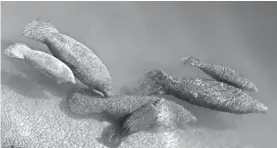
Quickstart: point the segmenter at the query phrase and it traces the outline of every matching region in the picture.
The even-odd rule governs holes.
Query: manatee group
[[[148,103],[154,101],[160,100],[161,98],[157,96],[146,96],[124,95],[116,95],[106,98],[96,97],[92,97],[94,96],[93,92],[88,89],[84,88],[74,89],[68,93],[68,98],[69,106],[73,112],[83,116],[95,113],[102,113],[116,120],[120,120],[123,119],[130,114],[135,110]],[[160,103],[160,111],[157,118],[156,123],[163,126],[168,127],[180,127],[184,126],[188,123],[192,122],[196,122],[196,117],[189,111],[182,106],[172,101],[165,100]]]
[[[93,90],[96,90],[102,92],[104,96],[108,97],[112,87],[111,84],[111,77],[109,72],[106,66],[98,57],[94,52],[84,45],[76,40],[70,37],[59,32],[57,28],[50,22],[42,18],[32,21],[26,25],[23,31],[23,35],[28,38],[42,43],[46,45],[54,56],[63,62],[70,67],[74,74],[76,78]]]
[[[154,70],[145,74],[141,79],[139,83],[142,90],[141,93],[144,95],[148,95],[167,94],[172,95],[180,99],[195,105],[213,110],[232,113],[237,114],[260,113],[266,113],[268,109],[264,104],[254,99],[244,91],[226,83],[221,82],[208,79],[194,78],[190,77],[178,78],[173,78],[163,71],[159,70]]]
[[[226,66],[201,61],[197,58],[190,56],[180,60],[186,65],[196,66],[214,79],[204,79],[197,77],[192,77],[174,78],[170,76],[162,70],[153,70],[146,73],[143,77],[139,79],[140,95],[122,95],[124,94],[111,95],[112,85],[112,79],[107,67],[101,59],[90,49],[78,41],[60,32],[55,25],[45,19],[39,18],[28,23],[23,30],[23,34],[26,38],[40,42],[46,45],[53,55],[39,51],[33,50],[23,43],[17,43],[8,47],[5,51],[5,55],[14,58],[24,60],[29,63],[36,69],[55,81],[59,84],[69,82],[75,84],[75,77],[89,88],[80,88],[69,91],[67,95],[67,100],[68,106],[73,113],[79,116],[88,116],[94,114],[101,114],[107,116],[109,120],[118,122],[118,129],[113,129],[108,132],[108,137],[114,140],[119,146],[126,137],[144,130],[153,125],[163,126],[168,129],[177,128],[181,129],[186,128],[187,124],[196,122],[197,118],[187,109],[173,101],[168,100],[159,96],[165,94],[170,95],[194,105],[218,111],[236,114],[261,113],[266,113],[268,110],[267,106],[253,98],[244,91],[247,90],[258,92],[256,85],[242,74]],[[40,135],[48,136],[47,134],[40,131],[40,126],[31,127],[32,124],[37,125],[38,120],[44,117],[49,118],[53,115],[47,115],[46,111],[39,112],[34,112],[27,109],[22,109],[25,113],[19,116],[18,120],[22,121],[22,129],[26,128],[28,132],[22,132],[17,124],[13,123],[16,119],[12,117],[18,114],[22,108],[7,108],[13,106],[14,102],[4,101],[5,105],[2,124],[9,128],[1,129],[1,133],[6,134],[1,142],[1,146],[6,147],[34,147],[38,145],[43,146],[43,142],[51,143],[53,141],[58,142],[50,146],[63,146],[62,140],[57,140],[58,136],[54,134],[55,139],[40,138]],[[86,129],[71,128],[76,125],[75,120],[64,116],[60,111],[54,118],[55,124],[44,123],[48,127],[54,126],[62,129],[73,135],[77,133],[87,134]],[[86,145],[87,136],[83,140],[79,134],[79,140],[83,142],[81,145]],[[104,96],[94,96],[94,91],[100,91]],[[74,122],[73,126],[66,127],[67,121]],[[74,138],[69,138],[66,142],[74,143]],[[21,101],[20,105],[25,105]]]

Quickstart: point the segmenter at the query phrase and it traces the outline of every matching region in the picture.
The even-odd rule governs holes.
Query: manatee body
[[[233,69],[223,65],[219,64],[212,63],[208,62],[201,61],[194,57],[191,56],[183,58],[180,61],[186,65],[194,66],[199,68],[204,72],[210,76],[214,79],[220,81],[234,86],[243,90],[247,90],[255,92],[258,92],[258,89],[255,84],[251,81],[244,75],[240,73]]]
[[[35,69],[44,74],[50,78],[56,81],[56,83],[60,84],[69,82],[74,84],[76,83],[73,72],[71,70],[68,66],[58,59],[51,55],[44,52],[39,51],[30,49],[27,45],[21,43],[17,43],[15,44],[10,46],[5,50],[4,54],[10,57],[18,59],[24,60],[35,68]]]
[[[77,78],[83,83],[92,89],[102,92],[105,97],[109,96],[109,93],[111,89],[111,77],[109,71],[105,65],[98,57],[94,52],[87,47],[81,43],[72,38],[61,33],[60,34],[58,30],[52,23],[48,22],[43,19],[38,19],[33,21],[32,21],[26,25],[23,31],[23,35],[28,38],[46,44],[54,56],[59,59],[71,68],[76,78]]]
[[[142,95],[149,95],[166,94],[171,95],[195,105],[213,110],[232,113],[236,114],[259,113],[266,113],[269,108],[262,103],[254,99],[242,90],[235,87],[231,85],[213,80],[210,80],[198,78],[193,78],[189,77],[185,78],[173,78],[164,72],[160,70],[154,70],[147,73],[141,78],[139,82],[141,89]]]
[[[151,101],[156,101],[161,99],[160,97],[152,96],[136,96],[120,95],[112,96],[107,98],[95,97],[93,92],[88,89],[83,88],[79,89],[72,90],[68,95],[69,105],[71,111],[79,115],[87,115],[95,113],[102,113],[118,121],[123,119],[137,109]],[[196,122],[196,118],[191,112],[187,110],[182,106],[174,102],[167,100],[165,100],[160,104],[159,109],[160,111],[156,120],[155,123],[162,126],[172,128],[170,127],[177,128],[181,128],[185,126],[189,123],[193,123]]]

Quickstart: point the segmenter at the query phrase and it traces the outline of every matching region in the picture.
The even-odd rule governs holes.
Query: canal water
[[[160,147],[215,148],[220,147],[225,148],[274,148],[276,144],[277,118],[277,100],[275,94],[277,86],[276,70],[277,56],[277,3],[273,2],[1,2],[1,9],[1,94],[2,102],[11,99],[21,99],[26,104],[38,110],[43,110],[45,106],[52,107],[53,114],[59,110],[58,103],[65,97],[68,90],[74,86],[65,84],[59,85],[52,80],[38,72],[25,62],[3,56],[3,50],[12,44],[20,42],[28,45],[33,49],[50,53],[46,46],[41,43],[27,39],[22,34],[23,27],[30,21],[41,16],[53,22],[61,32],[78,40],[94,51],[106,64],[111,74],[113,83],[113,93],[137,94],[134,84],[143,74],[154,69],[160,69],[175,77],[192,76],[209,77],[198,69],[184,66],[178,61],[185,56],[194,56],[204,60],[228,65],[243,73],[253,80],[259,89],[259,93],[248,93],[254,98],[266,104],[269,108],[268,113],[263,115],[259,114],[235,115],[213,111],[191,105],[185,102],[178,101],[199,119],[196,124],[190,125],[187,129],[169,132],[153,133],[145,131],[133,135],[120,146],[123,147]],[[72,123],[89,125],[88,132],[93,133],[90,139],[95,147],[103,146],[95,138],[100,135],[105,124],[94,119],[69,119]],[[166,98],[176,100],[176,98],[165,96]]]

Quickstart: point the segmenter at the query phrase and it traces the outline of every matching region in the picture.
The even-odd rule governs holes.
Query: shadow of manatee
[[[96,138],[97,141],[102,144],[106,146],[106,147],[113,148],[118,148],[121,144],[121,143],[127,139],[127,137],[122,137],[118,136],[118,132],[119,133],[121,128],[120,125],[121,122],[119,121],[117,121],[110,124],[110,125],[104,128],[100,137]],[[151,133],[157,133],[159,129],[159,126],[155,124],[152,124],[148,126],[148,127],[141,131]],[[110,137],[110,133],[113,132],[114,130],[116,134],[111,138]],[[117,138],[121,138],[121,139],[117,141]]]
[[[42,90],[42,89],[37,86],[37,84],[32,81],[29,80],[19,75],[15,75],[11,73],[3,71],[1,71],[1,85],[4,85],[8,87],[16,92],[21,95],[28,97],[42,99],[48,99],[48,98]]]
[[[192,112],[191,113],[197,117],[197,121],[193,126],[204,128],[208,128],[217,130],[236,129],[237,129],[237,126],[236,121],[241,118],[241,116],[228,113],[220,112],[201,107],[193,105],[187,102],[181,100],[173,96],[169,95],[161,95],[161,97],[174,102],[182,106],[188,110]],[[136,81],[132,81],[123,85],[120,91],[121,94],[131,95],[135,95],[140,94],[140,90],[139,86]]]

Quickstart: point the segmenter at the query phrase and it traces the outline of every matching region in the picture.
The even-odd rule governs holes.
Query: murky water
[[[153,69],[161,69],[173,76],[198,76],[207,77],[204,73],[195,68],[186,67],[179,62],[181,57],[192,55],[201,59],[229,65],[245,74],[256,83],[259,89],[259,93],[250,93],[254,98],[263,102],[269,107],[269,112],[264,115],[251,114],[241,116],[217,112],[183,103],[198,119],[198,123],[190,128],[187,132],[176,132],[177,136],[169,133],[157,134],[151,137],[148,132],[141,132],[129,139],[129,144],[124,143],[121,147],[159,147],[158,143],[166,147],[178,147],[171,145],[177,142],[182,143],[189,139],[192,143],[189,147],[201,148],[207,146],[212,148],[219,147],[241,147],[245,144],[251,147],[260,147],[274,148],[277,128],[276,105],[275,91],[277,86],[276,72],[277,38],[277,3],[271,2],[134,2],[2,2],[1,13],[2,24],[1,33],[1,80],[2,99],[16,96],[39,99],[30,106],[35,105],[40,99],[55,102],[64,97],[68,88],[73,87],[68,85],[58,85],[53,81],[36,71],[25,62],[5,57],[2,51],[12,44],[19,42],[25,43],[34,49],[50,53],[46,46],[40,43],[26,39],[21,33],[24,26],[30,21],[38,17],[42,16],[53,21],[60,31],[80,41],[95,51],[108,67],[113,79],[113,93],[119,93],[121,89],[132,91],[127,88],[145,73]],[[88,122],[94,125],[90,132],[96,132],[92,136],[99,134],[100,122],[90,119],[90,121],[79,121],[75,123]],[[227,141],[231,139],[236,139],[238,143]],[[96,147],[101,145],[92,139]],[[184,144],[179,147],[184,147]]]

